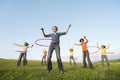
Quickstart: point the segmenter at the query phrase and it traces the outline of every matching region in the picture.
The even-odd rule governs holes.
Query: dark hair
[[[72,47],[70,50],[71,51],[73,51]]]
[[[83,39],[82,37],[79,41],[81,42],[85,40]]]
[[[30,45],[26,42],[23,44],[26,46]]]
[[[56,26],[52,26],[56,28],[56,31],[58,31],[58,27]]]
[[[103,48],[106,48],[105,44],[104,46],[103,44]]]

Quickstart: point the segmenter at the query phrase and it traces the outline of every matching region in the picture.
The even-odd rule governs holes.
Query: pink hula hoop
[[[44,47],[50,47],[47,45],[39,44],[38,41],[43,40],[52,40],[52,38],[40,38],[42,39],[37,39],[35,42],[36,45]]]
[[[25,53],[29,51],[14,51],[17,52],[22,52]]]
[[[108,54],[114,54],[116,52],[105,52]]]
[[[98,50],[94,52],[90,53],[91,54],[97,53],[101,50],[96,46],[88,46],[88,48],[93,47],[94,48],[98,48]],[[116,52],[113,51],[111,52],[105,52],[108,54],[114,54]]]
[[[98,47],[94,46],[88,46],[88,48],[92,48],[90,47],[95,48],[97,48],[98,50],[94,51],[95,52],[90,52],[90,54],[98,53],[99,51],[99,49]]]

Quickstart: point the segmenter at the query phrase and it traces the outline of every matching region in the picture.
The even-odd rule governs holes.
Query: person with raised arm
[[[46,62],[47,50],[45,49],[43,49],[43,56],[41,62],[41,64],[46,64]]]
[[[74,56],[74,51],[72,47],[71,49],[70,47],[69,52],[70,55],[69,60],[71,66],[73,60],[74,65],[76,65],[76,64]]]
[[[53,26],[52,29],[52,33],[48,34],[45,33],[43,28],[41,28],[42,33],[44,37],[51,37],[52,39],[51,43],[49,47],[47,58],[47,72],[50,72],[52,69],[52,63],[51,59],[53,51],[55,50],[57,58],[58,67],[60,71],[61,74],[65,73],[64,72],[63,66],[60,54],[60,45],[59,47],[60,41],[60,36],[67,34],[71,26],[71,24],[70,24],[65,32],[56,32],[58,31],[58,27],[57,26]]]
[[[109,47],[109,43],[107,48],[105,45],[101,45],[101,46],[100,48],[98,43],[97,42],[97,46],[101,51],[101,66],[104,67],[104,58],[107,63],[108,68],[110,65],[109,60],[108,62],[107,53],[106,51]]]
[[[27,49],[30,48],[31,48],[35,45],[28,46],[30,45],[26,42],[25,41],[24,45],[22,45],[14,43],[14,45],[21,47],[22,47],[22,50],[18,52],[20,52],[20,53],[17,64],[17,66],[20,66],[21,64],[22,57],[23,59],[23,66],[25,66],[26,68],[27,64],[27,57],[26,59],[27,55]]]
[[[87,68],[87,66],[86,59],[87,59],[89,66],[92,70],[93,66],[93,65],[90,59],[88,47],[87,49],[88,38],[87,40],[86,36],[83,37],[85,38],[82,38],[79,40],[80,44],[76,44],[74,45],[78,45],[82,47],[83,57],[83,68]]]

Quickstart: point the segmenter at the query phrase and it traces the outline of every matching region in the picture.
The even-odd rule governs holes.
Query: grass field
[[[21,64],[21,67],[16,67],[17,60],[10,60],[4,59],[0,59],[0,80],[120,80],[120,61],[110,61],[111,66],[108,68],[107,66],[103,67],[100,66],[100,62],[98,62],[94,63],[94,69],[90,69],[88,68],[84,69],[82,68],[82,64],[78,63],[75,65],[71,65],[70,67],[70,64],[66,62],[63,62],[64,70],[65,70],[64,74],[60,74],[58,68],[57,63],[55,62],[53,62],[53,70],[49,73],[46,72],[46,65],[42,65],[41,66],[40,61],[33,61],[29,60],[28,62],[28,66],[27,67],[23,67]]]

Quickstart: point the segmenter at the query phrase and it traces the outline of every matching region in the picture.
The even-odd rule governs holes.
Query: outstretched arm
[[[78,44],[74,43],[74,45],[76,45],[80,46],[82,44]]]
[[[70,24],[67,29],[66,32],[67,34],[71,26],[71,24]]]
[[[35,45],[31,45],[31,46],[28,47],[31,48]]]
[[[87,44],[88,42],[88,40],[85,35],[84,38],[86,41]]]
[[[41,28],[42,33],[45,38],[46,33],[45,35],[44,28]]]
[[[14,43],[13,45],[20,46],[18,47],[23,47],[23,45],[18,44]]]

